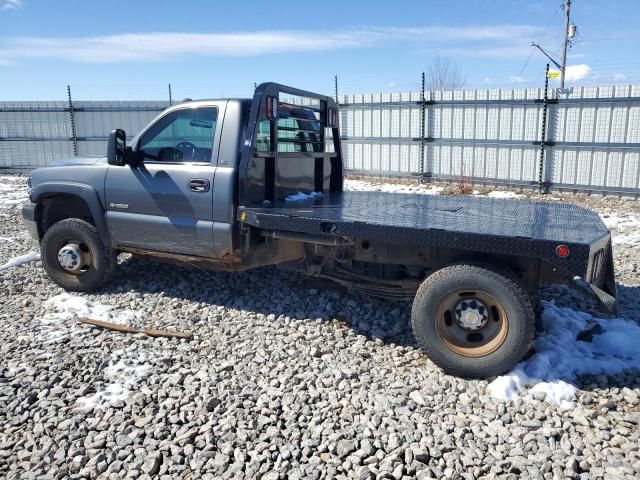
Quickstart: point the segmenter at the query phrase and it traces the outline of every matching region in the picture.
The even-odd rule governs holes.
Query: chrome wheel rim
[[[89,248],[84,243],[72,240],[66,243],[58,250],[57,258],[59,266],[66,272],[74,275],[78,275],[84,273],[90,268],[92,258]]]

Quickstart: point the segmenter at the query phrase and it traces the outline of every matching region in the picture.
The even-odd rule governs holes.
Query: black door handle
[[[188,184],[189,190],[196,192],[208,192],[210,189],[210,184],[209,180],[200,178],[194,178],[189,180]]]

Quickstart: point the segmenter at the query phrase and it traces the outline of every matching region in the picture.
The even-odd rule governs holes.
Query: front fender
[[[89,185],[77,182],[59,181],[41,182],[33,188],[30,196],[31,202],[38,203],[44,199],[58,195],[73,195],[79,197],[85,202],[89,209],[93,218],[96,228],[102,237],[106,239],[110,239],[109,232],[106,223],[104,210],[96,189]]]

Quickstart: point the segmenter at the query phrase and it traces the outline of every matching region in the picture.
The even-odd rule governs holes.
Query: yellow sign
[[[547,78],[552,79],[559,78],[560,76],[560,72],[558,71],[553,71],[549,70],[547,74]]]

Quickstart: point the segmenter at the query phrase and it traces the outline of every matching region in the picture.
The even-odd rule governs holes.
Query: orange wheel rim
[[[483,357],[491,354],[501,347],[507,337],[509,321],[505,309],[493,296],[481,291],[470,289],[468,290],[458,290],[447,295],[439,305],[436,312],[436,329],[440,338],[451,351],[466,357]]]

